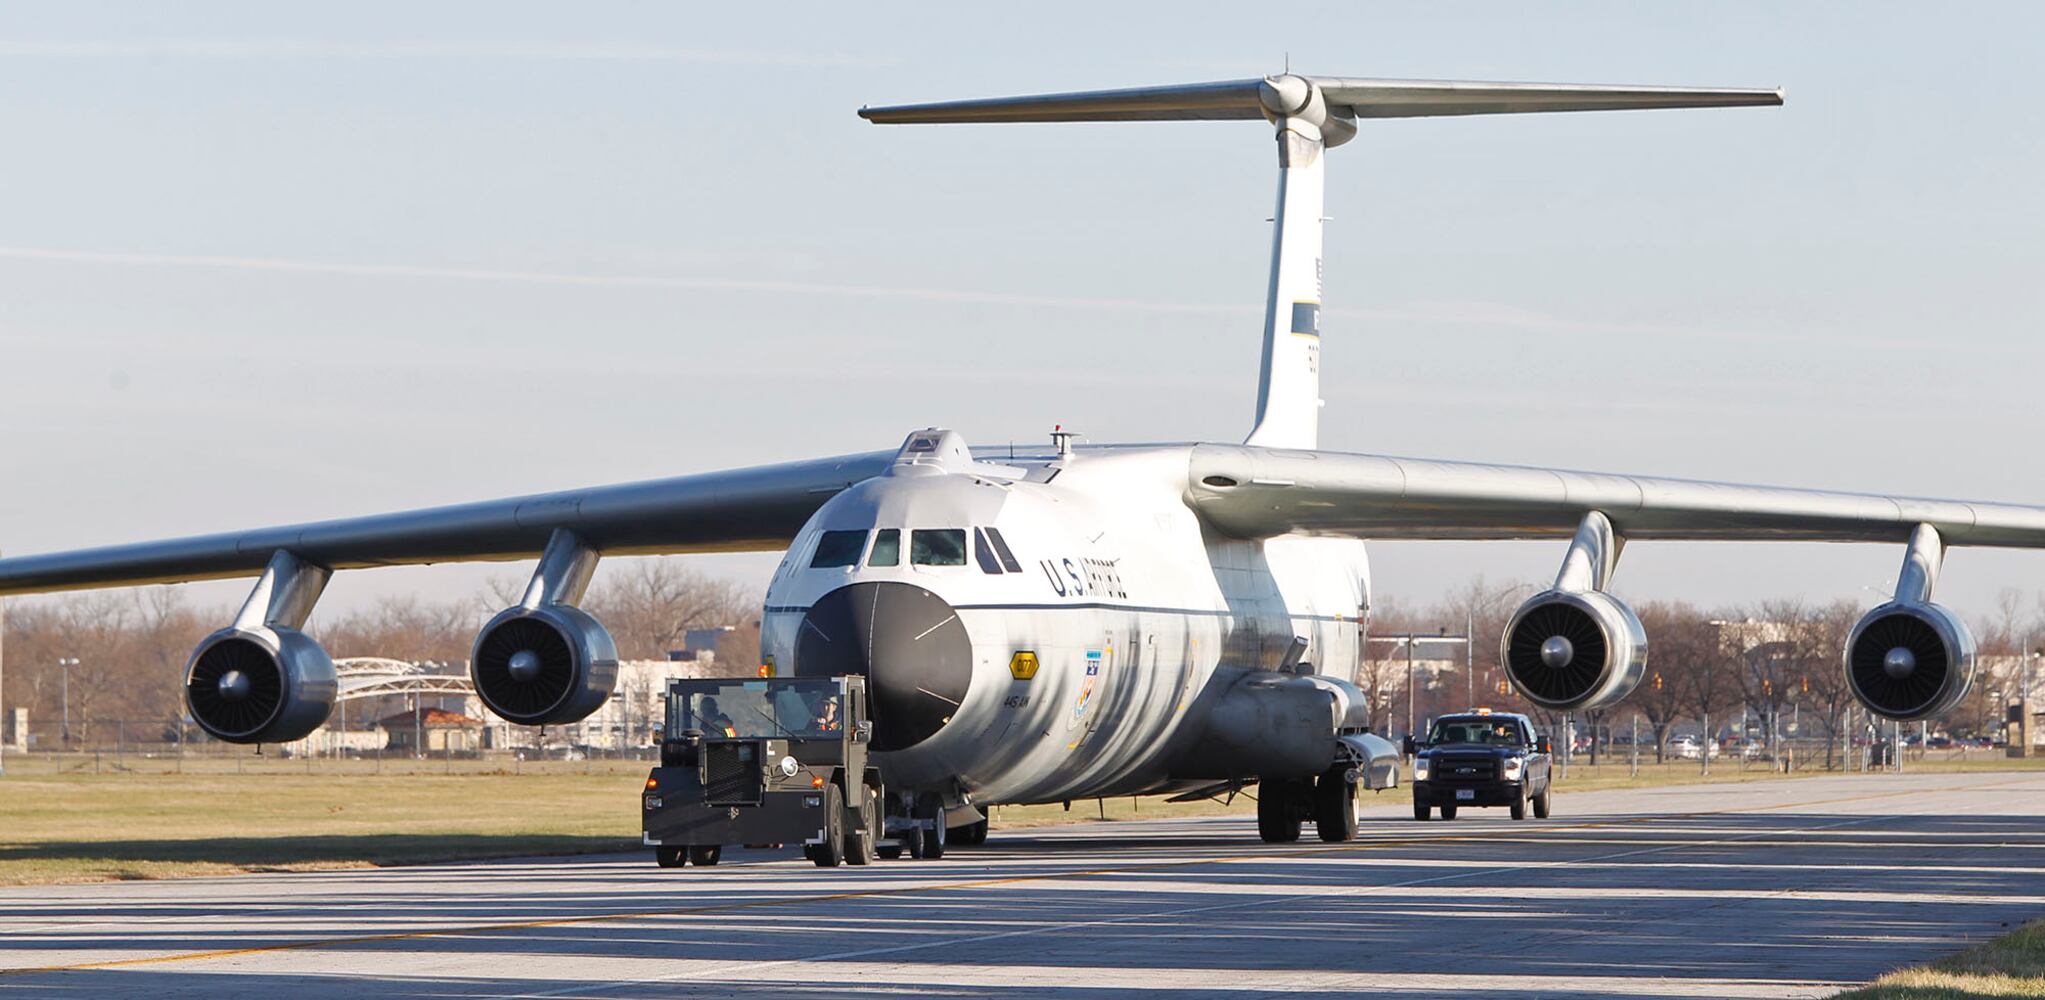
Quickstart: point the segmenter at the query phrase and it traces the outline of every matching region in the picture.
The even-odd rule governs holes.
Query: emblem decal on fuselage
[[[1094,700],[1099,681],[1099,676],[1103,662],[1103,652],[1099,650],[1087,650],[1086,655],[1085,673],[1068,722],[1068,729],[1075,729],[1082,723]]]

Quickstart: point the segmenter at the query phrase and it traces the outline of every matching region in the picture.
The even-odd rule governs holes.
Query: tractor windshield
[[[706,738],[792,738],[828,735],[842,728],[845,708],[839,684],[834,680],[764,679],[756,680],[679,681],[669,687],[666,735],[670,740],[691,729],[700,730]]]

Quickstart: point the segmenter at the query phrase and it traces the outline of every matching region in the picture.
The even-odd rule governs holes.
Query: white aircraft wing
[[[0,559],[0,595],[253,576],[280,550],[331,570],[454,561],[504,561],[539,556],[555,529],[570,529],[593,548],[607,554],[772,550],[785,547],[815,510],[841,489],[883,472],[895,453],[887,451],[564,491],[403,512],[83,550]]]
[[[1602,512],[1618,535],[1628,539],[1907,542],[1918,524],[1932,525],[1946,545],[2045,548],[2045,506],[1914,498],[1319,451],[1204,444],[1192,449],[1188,497],[1209,523],[1239,538],[1298,533],[1381,539],[1529,539],[1570,537],[1590,511]]]

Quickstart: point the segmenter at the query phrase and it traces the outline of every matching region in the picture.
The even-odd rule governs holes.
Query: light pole
[[[61,742],[67,750],[71,740],[68,707],[68,681],[70,669],[80,663],[76,657],[59,658],[57,664],[61,669],[62,683],[61,703],[62,707]]]

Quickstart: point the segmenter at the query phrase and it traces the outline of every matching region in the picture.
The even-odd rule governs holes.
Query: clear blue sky
[[[1376,76],[1788,87],[1786,108],[1370,123],[1330,160],[1323,443],[1334,448],[1917,494],[2045,502],[2035,449],[2045,269],[2040,6],[1411,4],[1173,5],[1171,16],[1103,4],[905,7],[753,5],[22,3],[0,14],[0,546],[17,553],[344,515],[895,445],[909,429],[947,424],[979,441],[1038,440],[1057,422],[1104,440],[1240,439],[1252,410],[1274,165],[1268,133],[1254,124],[877,128],[854,117],[859,104],[1218,79],[1278,70]],[[1617,579],[1630,595],[1721,602],[1793,594],[1858,597],[1892,577],[1900,552],[1884,547],[1635,545]],[[1380,593],[1421,601],[1478,571],[1509,578],[1550,575],[1558,545],[1406,545],[1376,548]],[[1960,553],[1950,558],[1941,593],[1969,613],[2045,572],[2045,555]],[[385,593],[463,594],[496,569],[379,570],[338,579],[327,606],[354,607]],[[705,560],[705,566],[763,579],[771,558]],[[242,586],[208,585],[201,600],[232,601]]]

